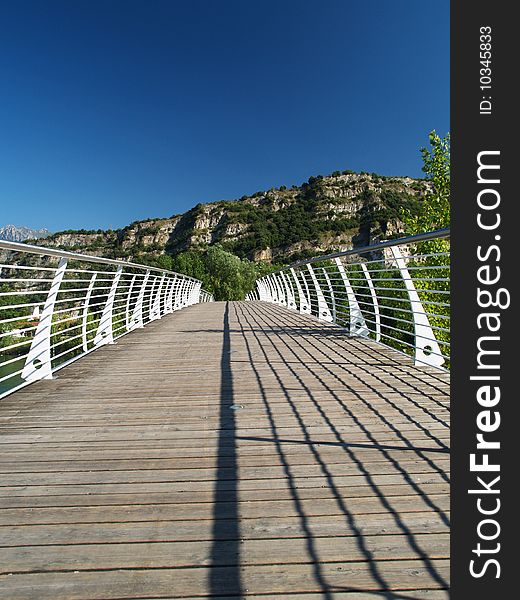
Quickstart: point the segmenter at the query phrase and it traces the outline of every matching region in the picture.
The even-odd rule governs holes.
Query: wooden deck
[[[351,338],[337,328],[270,304],[235,302],[196,305],[166,317],[95,352],[60,371],[56,380],[34,383],[0,402],[0,598],[7,600],[219,598],[363,599],[368,598],[446,599],[449,573],[449,423],[448,376],[431,368],[415,368],[410,360],[373,342]]]

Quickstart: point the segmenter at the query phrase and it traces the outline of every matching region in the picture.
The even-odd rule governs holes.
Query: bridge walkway
[[[0,401],[0,597],[10,600],[197,598],[283,598],[360,600],[367,598],[447,599],[449,568],[449,383],[447,374],[430,367],[415,367],[407,357],[372,341],[349,337],[340,328],[271,304],[257,302],[201,303],[162,318],[58,371],[56,379],[37,382]]]

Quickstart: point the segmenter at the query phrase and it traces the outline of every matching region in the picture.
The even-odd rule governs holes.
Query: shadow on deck
[[[446,373],[427,367],[415,367],[408,358],[371,341],[349,337],[337,328],[268,303],[204,303],[174,314],[93,353],[59,372],[58,378],[30,385],[0,402],[1,439],[0,536],[0,596],[11,599],[192,598],[294,597],[306,599],[447,598],[449,570],[449,381]]]

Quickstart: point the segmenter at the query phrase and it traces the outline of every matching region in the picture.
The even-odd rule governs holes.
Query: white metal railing
[[[450,356],[450,259],[449,228],[385,242],[371,246],[314,258],[302,261],[258,279],[254,288],[245,299],[272,302],[304,314],[312,315],[325,322],[332,322],[346,328],[351,335],[371,338],[413,356],[416,364],[424,364],[448,369]]]
[[[200,281],[178,273],[137,264],[13,242],[0,241],[0,398],[36,380],[50,378],[55,371],[101,346],[112,343],[118,338],[167,314],[199,302],[213,302],[213,296],[202,289]]]

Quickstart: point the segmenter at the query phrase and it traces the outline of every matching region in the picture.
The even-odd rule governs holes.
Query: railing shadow
[[[231,348],[229,318],[229,303],[226,303],[223,326],[223,338],[221,358],[221,373],[219,419],[219,435],[217,443],[217,459],[212,521],[212,545],[210,555],[209,587],[211,596],[220,596],[224,589],[226,594],[242,596],[242,585],[240,571],[240,541],[238,499],[238,464],[236,438],[236,416],[231,408],[234,399],[233,380],[231,365]],[[225,573],[218,567],[225,567]]]
[[[426,508],[436,512],[447,527],[450,521],[445,513],[400,462],[392,448],[379,441],[372,425],[364,421],[345,401],[345,391],[364,407],[364,418],[374,419],[391,432],[402,445],[397,447],[407,456],[411,453],[425,464],[425,468],[447,482],[447,474],[429,457],[429,452],[445,454],[448,449],[444,442],[398,404],[380,392],[377,386],[366,384],[370,377],[374,375],[374,369],[363,369],[361,360],[357,360],[353,370],[340,354],[340,360],[334,361],[338,349],[330,346],[336,336],[344,341],[345,335],[339,336],[337,331],[323,331],[313,323],[308,327],[300,322],[293,324],[297,335],[293,335],[292,326],[280,327],[280,308],[264,305],[240,303],[235,305],[247,355],[256,379],[270,427],[270,437],[261,439],[272,441],[281,462],[295,510],[305,534],[308,557],[324,598],[330,598],[333,591],[352,588],[329,585],[322,569],[316,543],[298,491],[298,486],[285,449],[287,442],[304,444],[310,452],[323,477],[350,534],[354,536],[358,549],[378,589],[389,598],[397,597],[372,553],[359,520],[349,507],[349,502],[336,480],[334,472],[321,451],[322,442],[313,440],[300,407],[302,402],[293,400],[294,383],[305,397],[305,405],[313,408],[321,423],[329,432],[338,448],[363,477],[373,496],[379,500],[382,510],[392,517],[397,531],[404,536],[415,558],[420,560],[438,587],[446,589],[448,584],[401,515],[381,488],[370,464],[365,464],[363,455],[358,453],[358,449],[369,447],[380,452],[382,461],[391,466],[393,470],[410,489],[409,493],[422,501]],[[290,441],[280,436],[270,401],[273,396],[272,388],[267,392],[263,380],[266,367],[279,387],[277,395],[283,397],[287,404],[303,439]],[[326,393],[344,414],[368,440],[367,444],[351,444],[338,425],[320,405],[319,391]],[[363,384],[387,411],[392,411],[433,444],[433,448],[423,448],[410,439],[380,410],[365,399],[359,389]],[[427,408],[422,413],[439,426],[448,425]],[[424,409],[409,394],[402,398],[415,410]],[[376,382],[383,383],[388,391],[398,393],[399,389],[375,375]],[[326,364],[316,363],[316,354],[325,352],[330,356]],[[351,385],[335,371],[339,369],[358,385]],[[261,356],[262,369],[258,368],[252,346]],[[365,371],[366,378],[360,375],[358,370]],[[389,363],[389,357],[384,354],[384,362]],[[307,383],[309,377],[313,381],[312,385]],[[291,389],[287,386],[290,375]]]

